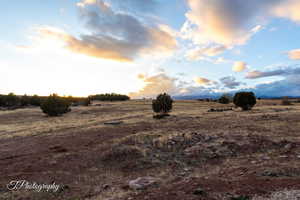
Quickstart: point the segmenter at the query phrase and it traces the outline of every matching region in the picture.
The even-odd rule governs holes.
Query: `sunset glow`
[[[233,91],[252,89],[259,95],[270,96],[300,96],[300,68],[299,63],[300,57],[299,48],[300,22],[299,13],[300,5],[298,0],[285,0],[253,1],[243,4],[238,0],[233,0],[229,7],[227,0],[176,0],[171,2],[155,0],[144,1],[138,0],[84,0],[80,1],[58,0],[48,1],[43,3],[31,0],[15,3],[6,1],[1,16],[15,23],[1,23],[1,30],[6,30],[0,41],[1,46],[0,63],[2,75],[0,93],[34,94],[47,95],[54,92],[63,95],[85,96],[98,93],[113,92],[128,94],[135,98],[150,97],[162,92],[167,92],[177,96],[209,95],[213,93],[223,93]],[[285,91],[281,88],[291,88]]]

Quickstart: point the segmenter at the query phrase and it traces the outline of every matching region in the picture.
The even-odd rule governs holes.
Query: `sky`
[[[48,95],[52,93],[63,95],[83,96],[111,92],[127,94],[133,98],[153,97],[162,92],[166,92],[174,96],[210,96],[239,91],[254,91],[257,96],[300,96],[300,0],[294,0],[118,0],[37,0],[15,1],[3,0],[0,15],[2,21],[0,25],[1,34],[0,41],[0,94],[10,93]]]

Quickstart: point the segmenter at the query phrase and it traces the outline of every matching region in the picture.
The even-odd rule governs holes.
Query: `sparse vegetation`
[[[130,99],[130,97],[126,95],[119,94],[113,93],[109,93],[105,94],[100,94],[92,95],[90,96],[90,100],[107,101],[126,101]]]
[[[30,105],[36,106],[40,106],[44,98],[45,97],[41,97],[37,95],[32,95],[34,96],[30,97]]]
[[[0,98],[0,106],[5,107],[12,107],[19,106],[20,104],[20,98],[13,93],[9,93],[8,95],[1,95]]]
[[[236,93],[233,100],[234,104],[238,107],[241,107],[243,111],[249,110],[253,109],[252,108],[256,103],[256,98],[254,93],[252,92],[240,92]]]
[[[21,96],[20,98],[20,102],[21,106],[24,106],[22,107],[30,105],[30,97],[25,94],[26,95]]]
[[[83,100],[83,104],[84,106],[88,106],[91,105],[91,99],[92,98],[88,97]]]
[[[236,197],[232,197],[231,200],[250,200],[250,197],[248,196],[240,196]]]
[[[144,157],[143,151],[136,146],[126,145],[120,145],[122,146],[117,145],[119,146],[114,146],[110,149],[103,153],[102,158],[103,162],[104,161],[110,162],[108,161],[118,162],[126,160],[135,159]]]
[[[158,115],[154,116],[154,117],[159,119],[165,117],[163,116],[167,116],[168,114],[172,109],[173,100],[172,99],[169,94],[164,93],[159,95],[158,95],[156,99],[152,101],[152,108],[155,113],[159,113]]]
[[[281,101],[281,105],[291,105],[291,103],[289,99],[289,97],[283,97]]]
[[[232,98],[228,95],[225,94],[221,96],[218,100],[219,103],[224,104],[229,104]]]
[[[41,105],[41,108],[43,112],[49,116],[59,116],[72,110],[70,108],[70,102],[67,100],[55,94],[51,94]]]

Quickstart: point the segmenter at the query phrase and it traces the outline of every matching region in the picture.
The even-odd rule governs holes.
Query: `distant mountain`
[[[195,95],[179,96],[174,96],[172,97],[176,100],[189,100],[206,99],[206,98],[213,99],[217,99],[223,94],[216,94],[212,95]],[[264,95],[266,96],[257,96],[257,98],[266,99],[280,99],[283,97],[281,96],[270,96]],[[287,98],[295,99],[299,99],[300,97],[300,96],[290,96]],[[230,93],[228,94],[234,96],[234,94],[230,94]]]

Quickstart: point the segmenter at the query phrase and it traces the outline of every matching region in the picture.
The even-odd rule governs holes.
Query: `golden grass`
[[[46,117],[39,108],[34,108],[20,109],[12,111],[0,111],[0,138],[4,138],[18,136],[38,135],[49,134],[59,134],[103,127],[106,126],[102,123],[109,121],[121,120],[128,124],[134,124],[140,122],[157,122],[152,117],[153,113],[151,109],[151,101],[135,100],[131,100],[133,101],[121,102],[102,103],[102,106],[80,107],[73,107],[71,112],[60,117]],[[198,117],[203,120],[211,120],[225,118],[232,118],[236,120],[241,117],[249,117],[280,113],[281,116],[287,114],[300,112],[300,104],[296,104],[292,106],[279,106],[277,101],[268,101],[264,100],[258,103],[251,112],[243,112],[238,110],[216,113],[207,113],[207,110],[211,108],[227,107],[234,106],[230,104],[228,105],[217,104],[219,103],[194,101],[175,101],[172,113],[173,116],[177,116],[188,119],[194,117]],[[279,124],[263,124],[269,128],[280,126]],[[166,121],[172,125],[173,121],[170,122]],[[296,126],[300,126],[297,122]],[[289,110],[286,108],[293,108]]]

